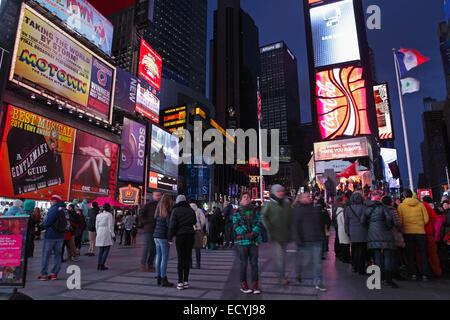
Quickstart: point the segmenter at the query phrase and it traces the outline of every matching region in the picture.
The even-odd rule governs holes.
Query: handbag
[[[204,237],[202,231],[198,230],[199,231],[195,231],[194,238],[194,247],[195,249],[199,249],[203,247]]]

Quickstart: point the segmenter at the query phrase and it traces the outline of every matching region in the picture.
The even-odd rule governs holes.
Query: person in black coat
[[[96,223],[96,217],[99,213],[100,210],[97,202],[93,202],[92,205],[92,209],[91,207],[88,211],[88,218],[86,222],[89,236],[89,250],[87,254],[85,255],[90,256],[95,256],[95,249],[96,231],[95,227]]]
[[[181,290],[189,288],[188,280],[192,255],[192,250],[194,243],[194,227],[197,222],[196,215],[194,211],[187,202],[185,195],[179,195],[176,199],[176,203],[171,214],[168,232],[168,240],[170,245],[174,244],[172,240],[175,235],[176,239],[175,241],[178,259],[178,282],[177,289]]]
[[[292,223],[293,235],[297,245],[297,283],[301,284],[302,280],[302,275],[305,264],[309,259],[308,256],[312,257],[314,284],[316,289],[322,291],[327,291],[322,282],[322,263],[321,259],[323,243],[326,239],[325,232],[325,226],[331,223],[329,215],[319,206],[314,207],[312,204],[312,197],[308,192],[297,196],[295,203],[293,204],[292,219]]]
[[[387,207],[384,206],[381,201],[381,191],[376,191],[371,194],[371,200],[366,203],[367,207],[364,212],[361,218],[361,223],[368,229],[367,246],[369,250],[373,250],[376,265],[384,272],[385,284],[393,288],[398,288],[397,284],[393,283],[392,276],[393,266],[395,258],[395,252],[396,248],[394,234],[390,231],[394,226],[394,221],[392,216]]]
[[[367,228],[361,224],[361,218],[366,208],[364,204],[364,200],[363,195],[357,192],[351,195],[349,205],[344,209],[345,229],[346,232],[349,236],[351,243],[351,257],[352,271],[365,276],[366,272],[367,242]]]
[[[224,203],[224,209],[223,214],[224,212],[225,230],[225,239],[224,246],[227,247],[233,247],[234,243],[233,220],[234,210],[232,205],[230,202],[226,201]]]
[[[209,248],[211,250],[215,250],[216,248],[216,244],[218,243],[219,239],[220,227],[221,215],[220,210],[219,208],[215,208],[212,213],[207,217],[208,219],[208,224],[209,230],[208,228]]]

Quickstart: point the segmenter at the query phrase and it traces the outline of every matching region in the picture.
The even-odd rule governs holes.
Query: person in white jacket
[[[194,211],[196,215],[196,219],[197,221],[196,225],[194,227],[195,232],[194,241],[194,247],[196,255],[197,269],[200,269],[201,259],[201,249],[203,246],[203,240],[204,234],[203,230],[206,223],[206,219],[205,216],[200,208],[198,208],[197,203],[196,205],[195,200],[191,199],[189,202],[191,207]],[[191,261],[191,269],[192,267],[192,259]]]
[[[344,209],[342,205],[339,205],[336,212],[338,227],[338,231],[339,241],[341,245],[342,258],[341,261],[345,263],[350,263],[350,239],[348,234],[346,233],[345,228],[345,222]]]
[[[110,204],[106,203],[103,206],[103,211],[96,216],[96,240],[95,245],[100,248],[98,256],[98,270],[106,270],[108,269],[105,265],[110,249],[110,248],[114,243],[115,239],[114,226],[114,220],[113,216],[111,212],[111,208]]]

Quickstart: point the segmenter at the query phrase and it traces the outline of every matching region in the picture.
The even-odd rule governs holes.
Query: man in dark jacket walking
[[[233,222],[233,217],[234,211],[233,207],[231,203],[225,200],[224,205],[224,211],[223,209],[225,224],[225,240],[224,245],[227,249],[227,247],[231,247],[231,249],[234,245],[234,241]]]
[[[319,207],[314,207],[312,196],[308,192],[297,196],[292,215],[293,223],[292,222],[293,234],[297,244],[297,283],[301,284],[303,271],[305,266],[305,261],[312,257],[314,284],[316,289],[323,292],[327,291],[322,282],[322,262],[321,258],[322,254],[323,241],[325,241],[325,226],[331,223],[329,215]]]
[[[384,274],[385,284],[393,288],[398,288],[397,284],[393,282],[392,278],[393,266],[395,258],[395,252],[396,248],[394,234],[390,231],[394,226],[394,220],[388,209],[381,203],[381,191],[376,191],[371,194],[371,200],[367,202],[367,206],[361,218],[361,223],[368,229],[367,244],[367,248],[373,251],[376,265],[380,267]]]
[[[196,215],[194,211],[187,202],[185,195],[177,195],[176,202],[172,212],[169,224],[168,236],[169,244],[173,244],[172,240],[174,236],[177,237],[175,241],[178,259],[178,282],[177,289],[181,290],[189,288],[189,284],[188,281],[192,255],[192,250],[194,242],[194,227],[197,222]]]
[[[60,233],[57,227],[59,226],[58,219],[62,219],[65,220],[65,204],[62,200],[62,197],[58,195],[52,195],[50,201],[51,207],[41,227],[46,230],[42,252],[42,257],[41,274],[38,279],[41,280],[56,280],[61,267],[62,258],[61,260],[62,249],[65,235],[65,231]],[[51,251],[54,251],[54,265],[49,276],[47,272]],[[65,222],[68,227],[68,221],[65,221]],[[65,225],[63,221],[61,225]]]
[[[93,202],[92,204],[92,208],[89,209],[88,214],[87,226],[89,238],[89,250],[87,254],[85,255],[90,256],[95,256],[95,251],[96,229],[95,227],[96,223],[96,217],[99,213],[100,210],[97,202]]]
[[[139,218],[140,223],[143,225],[143,229],[145,238],[145,243],[142,255],[141,262],[141,270],[145,272],[155,272],[154,261],[156,250],[153,236],[155,225],[155,221],[154,217],[157,206],[162,197],[162,193],[159,191],[154,191],[152,194],[152,201],[145,204],[141,211]]]

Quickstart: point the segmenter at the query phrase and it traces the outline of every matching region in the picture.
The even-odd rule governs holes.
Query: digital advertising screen
[[[25,287],[26,273],[27,257],[26,253],[28,228],[29,222],[29,216],[15,216],[13,217],[0,217],[0,288],[3,287]]]
[[[161,89],[161,81],[162,63],[162,59],[160,55],[155,51],[141,38],[140,53],[139,65],[138,72],[138,76],[144,78],[155,90],[160,91]]]
[[[111,22],[107,19],[99,12],[86,0],[67,0],[63,1],[59,0],[36,0],[39,4],[47,9],[63,21],[71,29],[86,37],[86,39],[91,41],[106,54],[111,55],[114,28]]]
[[[385,180],[386,180],[391,188],[400,188],[400,182],[399,178],[400,176],[398,167],[397,156],[397,150],[393,148],[380,148],[380,154],[382,158],[383,162],[383,167]]]
[[[39,93],[43,88],[63,100],[68,100],[74,103],[79,110],[106,121],[111,122],[112,93],[115,80],[115,68],[107,63],[70,37],[64,32],[26,5],[23,5],[20,17],[18,30],[10,76],[10,80],[28,89]]]
[[[136,112],[140,113],[155,123],[159,123],[159,119],[160,101],[158,97],[158,92],[149,85],[143,81],[138,81],[137,91]]]
[[[166,176],[171,177],[178,178],[178,169],[179,147],[179,139],[155,125],[152,125],[151,141],[150,164],[150,168],[152,171],[160,173]]]
[[[154,189],[158,189],[163,191],[177,193],[178,190],[177,185],[177,178],[167,176],[163,174],[150,171],[149,174],[149,188]]]
[[[169,132],[173,132],[178,129],[183,128],[186,126],[187,118],[187,109],[186,105],[181,107],[173,108],[168,110],[164,110],[162,118],[162,123],[161,123],[164,127],[164,128],[169,130]]]
[[[360,138],[355,138],[336,141],[326,141],[322,142],[314,143],[314,151],[315,161],[320,161],[351,158],[366,157],[370,156],[369,155],[367,138],[364,137]]]
[[[138,79],[134,76],[120,68],[116,68],[116,82],[114,100],[114,106],[124,111],[134,114],[136,110],[136,99],[137,93]]]
[[[357,28],[356,24],[353,0],[344,0],[338,2],[317,6],[310,9],[311,26],[312,34],[315,68],[360,60],[360,55]]]
[[[28,111],[10,105],[8,108],[0,151],[0,188],[3,197],[14,198],[23,198],[41,200],[48,200],[53,193],[59,194],[66,202],[68,198],[73,153],[76,136],[76,129]]]
[[[119,148],[117,144],[107,141],[103,139],[78,130],[74,151],[70,197],[70,199],[80,199],[87,198],[91,201],[98,197],[102,197],[115,196],[116,182],[116,176],[118,164],[118,158]]]
[[[316,73],[316,93],[317,115],[322,139],[328,139],[332,140],[341,137],[348,136],[371,135],[368,119],[365,81],[363,78],[363,68],[351,66],[344,68],[336,68],[319,72]]]
[[[187,194],[188,198],[192,198],[195,200],[209,201],[210,179],[210,168],[207,164],[203,163],[202,165],[190,164],[187,165]]]
[[[122,141],[120,157],[119,176],[119,180],[139,183],[143,183],[144,179],[146,140],[146,135],[147,131],[145,125],[131,120],[125,117],[124,120],[122,134]]]
[[[374,89],[375,102],[377,115],[377,119],[379,132],[379,136],[380,140],[386,140],[394,138],[393,131],[393,127],[391,111],[390,100],[388,92],[388,86],[386,82],[385,84],[375,85],[373,91]]]

